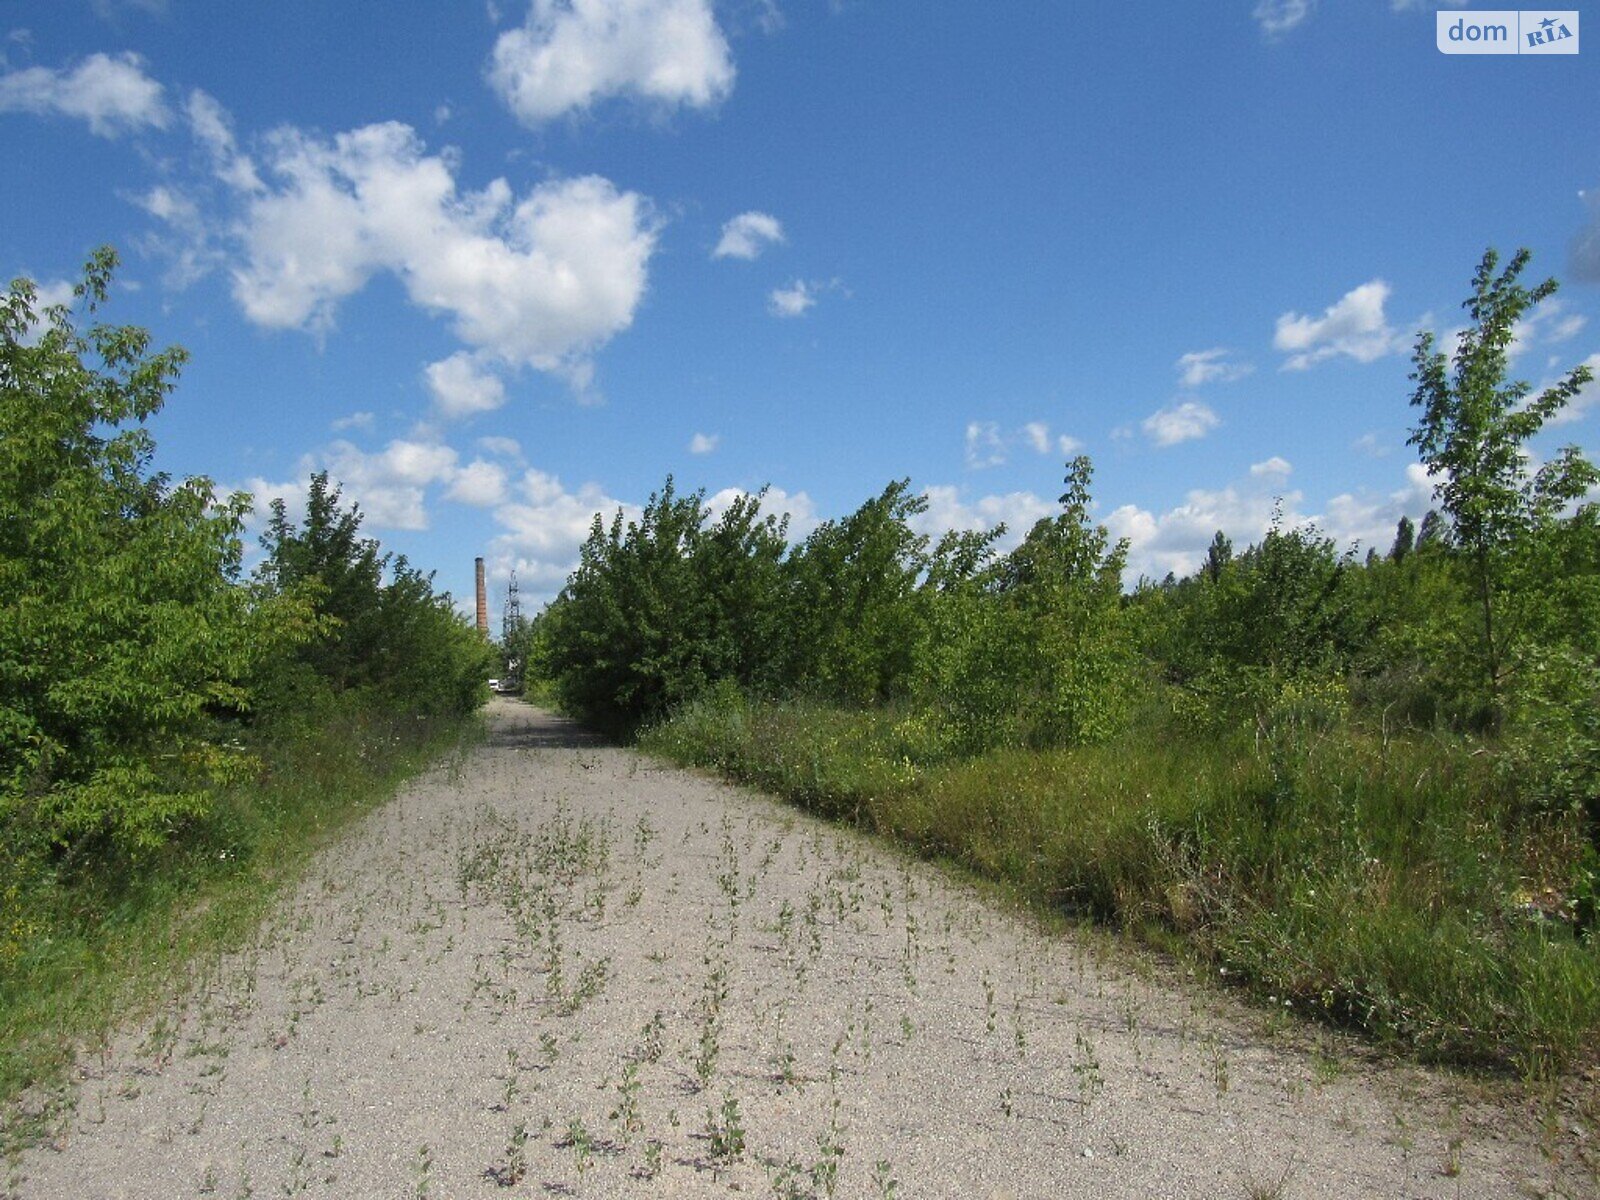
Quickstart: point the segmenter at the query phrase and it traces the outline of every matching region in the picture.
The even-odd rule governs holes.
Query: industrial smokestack
[[[487,638],[489,630],[488,621],[488,611],[484,561],[483,557],[476,557],[475,562],[476,588],[476,623],[478,631]]]

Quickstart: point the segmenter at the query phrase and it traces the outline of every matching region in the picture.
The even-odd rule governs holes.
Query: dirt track
[[[1178,989],[1131,965],[1107,966],[1074,939],[1044,935],[932,870],[763,799],[586,739],[566,723],[509,701],[494,702],[489,745],[415,783],[320,861],[249,950],[214,966],[191,998],[84,1065],[77,1107],[51,1143],[26,1154],[8,1184],[21,1197],[490,1197],[495,1195],[953,1197],[1432,1197],[1591,1194],[1495,1112],[1446,1099],[1448,1089],[1422,1072],[1361,1070],[1349,1056],[1296,1050],[1204,989]]]

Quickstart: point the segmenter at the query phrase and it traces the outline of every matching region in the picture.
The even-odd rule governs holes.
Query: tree
[[[1402,515],[1397,525],[1396,535],[1388,556],[1390,561],[1397,563],[1402,562],[1416,546],[1416,532],[1415,527],[1409,516]]]
[[[1215,584],[1219,580],[1233,558],[1233,547],[1231,541],[1221,529],[1216,532],[1208,549],[1205,563],[1203,569],[1205,577]]]
[[[1452,523],[1456,546],[1468,563],[1479,607],[1482,678],[1486,688],[1486,714],[1492,722],[1498,717],[1503,641],[1496,629],[1496,595],[1506,552],[1519,537],[1539,529],[1584,495],[1600,476],[1575,447],[1567,447],[1536,471],[1530,471],[1527,444],[1592,376],[1582,365],[1530,400],[1530,384],[1506,381],[1510,348],[1523,315],[1558,290],[1554,278],[1527,289],[1517,281],[1532,255],[1524,248],[1498,274],[1499,255],[1491,248],[1485,252],[1473,279],[1473,294],[1463,303],[1473,323],[1460,337],[1452,359],[1436,347],[1432,332],[1419,335],[1413,357],[1414,405],[1422,412],[1409,440],[1437,482],[1436,493]]]
[[[272,652],[285,609],[254,605],[237,579],[247,495],[216,500],[209,479],[174,481],[150,470],[155,443],[143,423],[160,410],[186,357],[180,348],[151,353],[145,329],[96,323],[81,333],[67,305],[37,311],[34,284],[19,279],[0,302],[0,830],[30,829],[61,854],[95,844],[130,853],[148,852],[209,807],[212,785],[246,771],[249,761],[216,736],[218,718],[244,709],[250,700],[240,683],[260,656]],[[90,316],[105,302],[117,259],[108,248],[95,252],[73,294]]]

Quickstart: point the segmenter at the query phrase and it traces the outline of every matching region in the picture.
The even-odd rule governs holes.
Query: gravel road
[[[51,1140],[14,1163],[7,1187],[21,1197],[493,1197],[497,1195],[871,1197],[1495,1197],[1593,1194],[1503,1113],[1471,1101],[1465,1089],[1411,1068],[1375,1068],[1294,1022],[1273,1023],[1125,954],[1096,953],[1093,940],[1047,933],[936,870],[763,798],[587,739],[570,724],[509,700],[494,701],[488,744],[416,781],[317,862],[250,947],[200,971],[192,994],[81,1065],[77,1104]]]

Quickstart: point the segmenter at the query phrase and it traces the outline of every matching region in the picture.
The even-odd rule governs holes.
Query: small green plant
[[[724,1096],[720,1109],[707,1109],[707,1132],[711,1156],[717,1162],[730,1164],[742,1158],[745,1147],[745,1131],[737,1098],[729,1091]]]
[[[643,1158],[638,1174],[646,1180],[653,1180],[658,1177],[661,1171],[663,1158],[663,1143],[657,1139],[648,1139],[645,1144]]]
[[[489,1168],[485,1175],[502,1188],[515,1187],[527,1174],[526,1145],[529,1136],[526,1123],[519,1121],[514,1124],[508,1139],[504,1161]]]
[[[413,1163],[414,1200],[428,1200],[432,1193],[434,1158],[430,1147],[425,1143],[419,1146]]]
[[[639,1106],[640,1081],[638,1077],[638,1061],[631,1060],[624,1063],[621,1079],[617,1086],[618,1103],[610,1114],[611,1119],[618,1122],[621,1130],[623,1145],[627,1144],[631,1136],[642,1131],[643,1123]]]
[[[877,1160],[874,1165],[872,1179],[881,1200],[895,1200],[898,1194],[900,1183],[893,1175],[893,1170],[891,1164],[888,1160]]]

